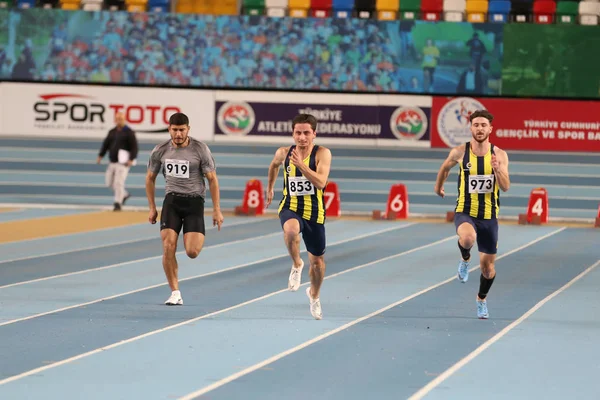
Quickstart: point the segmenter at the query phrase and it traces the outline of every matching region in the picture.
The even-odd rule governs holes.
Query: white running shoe
[[[298,268],[296,268],[293,264],[292,266],[288,281],[288,289],[291,291],[297,291],[299,288],[301,284],[301,278],[302,270],[304,266],[304,262],[302,259],[302,265]]]
[[[183,305],[183,301],[179,290],[175,291],[173,291],[170,296],[165,303],[167,305]]]
[[[313,317],[317,320],[321,320],[323,315],[319,298],[315,299],[313,299],[310,293],[311,288],[310,286],[306,288],[306,293],[309,299],[310,305],[310,311]]]

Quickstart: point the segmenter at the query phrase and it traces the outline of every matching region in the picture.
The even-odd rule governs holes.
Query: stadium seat
[[[472,23],[481,23],[486,22],[486,17],[488,13],[488,0],[467,0],[466,4],[467,22]]]
[[[125,10],[125,0],[105,0],[104,3],[104,9],[111,11],[121,11]]]
[[[89,11],[99,11],[103,9],[104,5],[102,0],[81,0],[81,4],[80,7],[82,10]]]
[[[147,9],[148,0],[125,0],[125,2],[126,8],[128,12],[145,12]]]
[[[64,10],[79,10],[80,8],[80,4],[72,3],[61,3],[61,9]]]
[[[265,11],[265,0],[243,0],[242,7],[242,13],[245,15],[264,15]]]
[[[600,17],[600,2],[592,1],[583,1],[579,3],[579,23],[582,25],[598,25],[598,21]]]
[[[443,0],[421,0],[421,12],[423,20],[433,21],[437,21],[441,20],[441,16],[443,11]]]
[[[310,0],[288,0],[288,4],[289,14],[291,17],[300,18],[307,18],[309,10],[311,5]]]
[[[238,15],[238,7],[237,0],[220,0],[215,2],[213,5],[213,10],[212,15]]]
[[[278,18],[285,17],[286,15],[286,8],[267,8],[266,11],[267,16],[274,18]]]
[[[400,7],[399,0],[377,0],[376,2],[377,20],[393,20],[397,19],[398,12]]]
[[[35,0],[17,0],[17,7],[21,9],[25,9],[34,8],[35,6]]]
[[[168,0],[149,0],[148,5],[148,11],[151,12],[161,12],[165,13],[170,11],[170,1]]]
[[[466,0],[443,0],[444,20],[451,22],[460,22],[464,21],[464,19],[466,8]]]
[[[60,8],[59,0],[38,0],[37,6],[38,8],[49,9]]]
[[[81,5],[80,0],[61,0],[60,7],[61,9],[66,10],[77,10],[81,8]]]
[[[552,0],[536,0],[533,5],[534,22],[538,24],[550,24],[554,22],[554,17],[556,10],[556,3]]]
[[[511,5],[511,22],[518,23],[526,23],[531,22],[533,13],[533,0],[512,0]]]
[[[577,22],[578,10],[579,3],[571,1],[560,1],[557,3],[556,14],[556,22],[560,24],[574,24]]]
[[[330,17],[332,4],[332,0],[311,0],[311,4],[309,12],[311,17],[322,18]]]
[[[339,18],[352,18],[352,12],[354,8],[354,0],[332,0],[332,13],[334,17]]]
[[[192,5],[193,13],[203,15],[211,15],[213,14],[214,2],[213,0],[192,0]]]
[[[195,12],[194,9],[195,5],[193,0],[175,0],[177,1],[176,6],[176,11],[177,13],[190,14]]]
[[[355,0],[354,4],[354,8],[356,17],[364,19],[369,19],[373,17],[375,13],[376,7],[376,0]]]
[[[493,0],[488,3],[488,22],[503,23],[507,23],[511,10],[511,2],[507,0]]]
[[[131,4],[127,4],[126,6],[126,10],[129,12],[143,12],[147,11],[145,5],[138,3],[133,3]]]
[[[265,0],[266,13],[270,17],[283,17],[286,15],[288,0]]]
[[[400,14],[400,19],[405,20],[412,20],[419,19],[420,17],[421,4],[421,0],[400,0],[400,6],[399,10]]]
[[[311,0],[311,17],[323,18],[328,17],[331,15],[332,4],[332,0]]]

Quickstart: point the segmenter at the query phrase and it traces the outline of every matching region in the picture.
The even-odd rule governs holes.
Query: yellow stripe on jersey
[[[458,180],[458,194],[455,212],[459,212],[466,213],[473,217],[483,219],[488,219],[497,218],[499,210],[499,187],[494,176],[493,179],[493,186],[489,192],[476,193],[476,192],[471,193],[469,179],[475,175],[486,176],[493,176],[494,174],[491,164],[492,156],[492,145],[489,151],[483,156],[479,157],[474,154],[470,147],[470,142],[465,145],[465,154],[459,164],[460,168]]]
[[[323,191],[321,190],[317,190],[317,194],[318,210],[317,223],[323,224],[325,220],[325,209],[323,201]]]
[[[468,196],[470,196],[470,210],[469,215],[474,216],[472,217],[477,217],[479,209],[478,194],[476,193],[472,193]],[[471,166],[470,173],[472,175],[479,175],[477,157],[472,151],[469,151],[469,162]],[[467,190],[468,188],[468,182],[467,184]]]
[[[298,200],[297,196],[289,196],[290,198],[290,202],[289,209],[292,211],[297,212],[298,210]],[[297,169],[293,163],[289,163],[290,171],[288,176],[296,177],[296,171]]]
[[[485,193],[484,208],[484,212],[483,219],[492,219],[492,192],[489,193]],[[492,154],[489,150],[484,157],[484,169],[483,174],[488,175],[493,175],[493,170],[491,164]],[[495,189],[494,190],[495,192],[497,189],[497,184],[494,178]]]
[[[457,204],[454,212],[464,212],[465,204],[466,185],[464,177],[463,160],[459,163],[460,169],[459,168],[458,187],[458,191]]]
[[[304,197],[303,195],[304,204],[304,208],[302,216],[302,218],[307,220],[311,220],[312,216],[312,196],[310,195],[305,195]],[[303,163],[307,166],[311,165],[310,164],[310,155],[311,157],[310,153],[303,161]]]
[[[325,221],[325,211],[323,195],[323,190],[315,188],[314,194],[297,196],[290,195],[289,186],[289,177],[300,177],[304,175],[290,162],[287,156],[284,165],[284,182],[283,197],[279,206],[278,212],[286,208],[299,214],[303,219],[323,224]],[[312,170],[316,169],[316,153],[318,148],[316,145],[313,151],[302,162]],[[288,155],[291,150],[290,148]]]

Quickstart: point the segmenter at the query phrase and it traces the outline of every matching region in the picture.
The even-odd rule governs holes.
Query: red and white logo
[[[70,84],[24,83],[2,82],[2,99],[8,99],[2,102],[0,123],[2,133],[9,135],[96,138],[105,137],[109,130],[116,126],[115,115],[122,111],[128,126],[143,138],[164,140],[168,138],[168,120],[176,112],[186,113],[192,121],[193,136],[200,140],[206,140],[213,136],[214,97],[208,92],[184,89],[110,86],[78,85]]]
[[[250,133],[255,123],[255,116],[253,108],[247,102],[225,102],[219,109],[216,116],[218,126],[223,133],[229,135],[243,136]]]

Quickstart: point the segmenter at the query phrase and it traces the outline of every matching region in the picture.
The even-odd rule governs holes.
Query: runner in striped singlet
[[[485,110],[477,110],[469,116],[472,139],[468,142],[452,149],[439,170],[434,190],[441,197],[445,197],[444,184],[450,171],[458,163],[460,167],[458,182],[458,194],[454,221],[459,239],[458,244],[462,257],[458,267],[458,280],[464,283],[468,280],[470,261],[470,251],[476,240],[480,256],[480,265],[481,271],[479,291],[476,299],[478,317],[485,320],[489,317],[486,298],[496,275],[494,263],[496,258],[498,237],[498,221],[500,189],[505,192],[510,188],[510,181],[508,167],[509,163],[507,153],[489,142],[489,136],[492,131],[493,115]]]
[[[324,252],[326,247],[325,226],[325,210],[323,194],[329,176],[332,156],[329,149],[313,144],[316,137],[317,121],[314,116],[307,114],[298,114],[292,122],[294,146],[282,147],[277,150],[268,170],[267,208],[274,198],[274,186],[281,166],[284,165],[283,197],[279,205],[278,212],[284,235],[284,239],[293,263],[287,284],[290,291],[297,291],[301,283],[301,275],[304,263],[300,255],[300,232],[309,254],[309,273],[311,284],[305,291],[309,299],[311,315],[316,319],[322,319],[322,311],[320,301],[320,290],[325,272]]]

